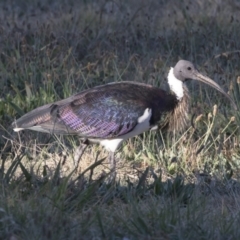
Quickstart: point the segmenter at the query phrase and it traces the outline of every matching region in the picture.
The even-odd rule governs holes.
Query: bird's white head
[[[237,107],[233,100],[218,84],[208,77],[203,75],[200,73],[198,71],[192,63],[188,61],[184,60],[180,60],[175,66],[175,67],[170,69],[168,76],[168,82],[171,90],[175,93],[176,97],[179,101],[183,98],[184,94],[184,88],[183,86],[184,82],[191,79],[200,81],[214,88],[220,92],[228,98],[232,103],[235,109],[237,109]]]

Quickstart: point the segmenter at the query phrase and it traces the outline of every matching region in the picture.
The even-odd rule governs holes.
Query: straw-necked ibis
[[[190,79],[194,79],[200,81],[209,85],[217,90],[227,97],[233,104],[236,107],[231,97],[215,82],[209,78],[199,73],[190,61],[180,60],[174,68],[170,68],[168,75],[168,83],[170,88],[170,92],[146,84],[128,81],[124,82],[116,82],[88,89],[63,100],[48,104],[37,108],[24,115],[12,123],[15,132],[26,129],[57,134],[75,134],[82,138],[90,141],[99,143],[109,151],[110,161],[112,168],[115,168],[114,154],[121,143],[125,140],[140,134],[146,131],[154,128],[175,130],[178,131],[184,128],[187,123],[189,103],[190,98],[185,82]]]

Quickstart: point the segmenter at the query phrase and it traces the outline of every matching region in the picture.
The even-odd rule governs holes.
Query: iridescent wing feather
[[[85,138],[98,138],[105,139],[114,138],[125,134],[133,130],[138,123],[138,119],[142,116],[146,108],[152,109],[152,115],[150,125],[155,124],[162,119],[166,112],[174,108],[175,104],[175,98],[159,88],[155,88],[149,85],[130,82],[122,82],[120,83],[109,84],[86,90],[63,100],[50,104],[45,105],[34,110],[26,114],[12,124],[15,130],[29,129],[39,131],[61,134],[75,134]]]

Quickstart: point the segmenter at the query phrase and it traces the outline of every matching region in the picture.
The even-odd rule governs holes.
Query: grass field
[[[10,126],[12,121],[34,108],[69,96],[79,91],[109,82],[127,80],[142,82],[165,88],[168,69],[180,59],[190,60],[196,64],[199,70],[219,83],[234,99],[240,108],[240,3],[234,0],[202,1],[149,0],[111,1],[98,0],[82,1],[65,0],[19,1],[0,1],[0,181],[0,239],[18,240],[23,239],[118,239],[126,240],[145,239],[240,239],[240,142],[239,131],[240,117],[239,112],[234,110],[226,98],[207,86],[192,81],[187,84],[192,97],[188,128],[182,134],[174,135],[158,132],[151,132],[130,140],[124,144],[118,154],[118,179],[114,184],[107,181],[109,170],[106,152],[99,146],[90,146],[82,157],[79,168],[75,169],[73,163],[73,154],[80,141],[77,137],[63,137],[29,131],[14,133]]]

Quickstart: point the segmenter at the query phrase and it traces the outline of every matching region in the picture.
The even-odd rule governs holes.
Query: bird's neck
[[[175,94],[178,101],[182,101],[181,100],[184,96],[184,86],[183,82],[175,77],[173,72],[173,68],[170,68],[170,70],[168,76],[168,83],[171,91]]]
[[[182,97],[178,102],[172,112],[171,116],[169,120],[169,124],[168,126],[170,131],[173,132],[178,132],[184,130],[187,125],[189,121],[189,112],[190,96],[187,88],[185,84],[183,84],[183,95]]]
[[[170,68],[170,70],[168,76],[168,81],[169,87],[173,95],[175,95],[177,102],[173,110],[171,115],[169,116],[169,120],[168,129],[171,131],[180,131],[184,129],[188,122],[188,115],[190,98],[188,90],[185,84],[174,76],[173,68]]]

